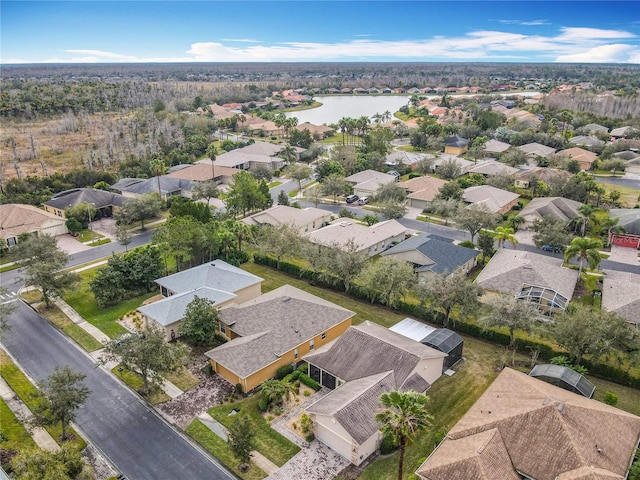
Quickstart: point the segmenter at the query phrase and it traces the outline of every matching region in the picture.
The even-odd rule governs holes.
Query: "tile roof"
[[[317,414],[333,416],[336,420],[354,439],[357,443],[362,444],[378,431],[379,425],[375,420],[375,414],[381,407],[379,399],[381,394],[395,389],[394,371],[387,371],[351,381],[334,390],[308,407],[306,411],[311,414]]]
[[[207,287],[218,290],[229,292],[236,292],[242,289],[263,281],[263,279],[259,277],[218,259],[214,261],[179,272],[156,280],[157,284],[175,293],[182,293],[190,291],[199,287]]]
[[[593,152],[583,149],[579,147],[573,147],[568,149],[558,151],[557,154],[567,156],[574,160],[591,164],[597,159],[597,155]]]
[[[44,228],[57,224],[61,225],[65,223],[64,219],[55,215],[30,205],[14,204],[0,204],[0,229],[2,238],[16,237],[23,233],[30,233],[39,231]]]
[[[72,205],[76,205],[80,203],[88,203],[93,204],[96,208],[100,208],[114,206],[120,206],[125,199],[122,195],[109,191],[91,188],[77,188],[64,191],[52,196],[50,200],[44,202],[44,205],[50,206],[62,210]]]
[[[446,354],[369,321],[366,321],[356,326],[352,326],[327,349],[307,354],[304,358],[307,362],[323,369],[348,383],[354,380],[392,370],[394,370],[395,388],[399,388],[412,373],[419,361],[423,359],[445,357]]]
[[[523,284],[531,285],[549,288],[571,300],[578,278],[578,272],[568,268],[562,267],[563,259],[522,251],[506,249],[502,248],[498,250],[478,276],[475,281],[483,289],[517,296],[521,291]]]
[[[392,255],[397,255],[406,252],[415,250],[425,257],[424,264],[419,265],[426,268],[418,270],[423,271],[428,270],[438,274],[451,273],[477,256],[480,252],[472,249],[453,244],[451,239],[447,239],[434,235],[424,233],[420,235],[412,237],[394,246],[381,254],[385,256]]]
[[[467,187],[463,193],[463,201],[474,204],[484,204],[493,212],[497,212],[514,200],[520,197],[520,195],[512,192],[487,185]]]
[[[628,272],[612,271],[607,270],[603,281],[602,294],[602,307],[607,310],[616,313],[626,320],[631,323],[640,324],[640,317],[638,313],[640,310],[640,274],[636,274]]]
[[[351,238],[359,248],[359,251],[364,251],[381,242],[406,233],[406,228],[395,220],[389,220],[377,223],[369,227],[359,224],[352,220],[341,220],[338,221],[313,232],[309,232],[306,236],[311,242],[327,246],[336,246],[341,249],[346,246]]]
[[[245,378],[278,360],[281,356],[333,327],[352,317],[355,313],[291,286],[287,285],[239,305],[231,305],[221,309],[220,318],[232,331],[241,336],[205,353],[209,358],[219,363],[241,377]]]
[[[185,317],[186,308],[196,297],[208,299],[216,306],[220,304],[236,298],[235,294],[225,291],[218,290],[207,287],[200,287],[193,290],[170,296],[136,309],[147,317],[152,319],[159,324],[163,326],[167,326],[179,321]]]
[[[602,479],[611,478],[622,480],[625,476],[640,436],[640,418],[600,402],[586,398],[506,367],[492,384],[450,431],[445,439],[416,472],[428,480],[484,478],[519,478],[507,475],[510,469],[537,480],[596,478]],[[487,462],[494,473],[488,476],[478,477],[478,462]],[[492,441],[497,442],[487,451]],[[436,476],[445,471],[447,476]]]

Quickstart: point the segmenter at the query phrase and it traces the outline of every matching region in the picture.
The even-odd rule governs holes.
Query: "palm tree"
[[[167,168],[163,160],[158,158],[154,158],[156,159],[151,160],[149,166],[150,172],[152,176],[157,178],[158,192],[161,198],[162,198],[160,179],[160,176],[166,172]]]
[[[578,257],[579,261],[579,274],[581,274],[584,260],[587,260],[588,264],[592,269],[597,267],[601,260],[599,249],[603,247],[601,241],[593,238],[585,237],[575,237],[567,248],[564,253],[565,258],[568,262],[569,258]]]
[[[338,121],[338,125],[341,131],[342,135],[342,144],[345,145],[345,135],[347,127],[347,117],[343,117]]]
[[[390,111],[388,110],[387,110],[382,114],[383,116],[383,122],[387,122],[391,120],[392,116]]]
[[[286,132],[288,137],[289,136],[289,132],[298,125],[298,118],[296,117],[290,117],[292,118],[287,118],[285,122],[285,134]]]
[[[434,419],[425,407],[430,397],[413,391],[400,392],[396,391],[381,394],[380,402],[384,408],[375,415],[375,420],[381,424],[380,429],[383,435],[391,437],[399,448],[398,480],[402,479],[405,448],[417,432],[430,426]]]
[[[498,241],[498,246],[500,249],[500,246],[504,247],[507,241],[511,243],[516,250],[518,242],[514,234],[514,229],[509,227],[500,226],[495,229],[497,234],[496,237]]]
[[[275,114],[273,122],[278,128],[279,129],[285,125],[286,121],[286,117],[284,113],[280,112],[276,113],[278,114]]]
[[[292,163],[290,162],[295,162],[297,155],[295,148],[289,144],[286,144],[278,153],[279,157],[283,159],[284,159],[287,164]]]
[[[261,395],[267,402],[269,404],[273,403],[277,405],[281,405],[286,397],[288,398],[290,394],[294,393],[295,389],[292,383],[281,380],[271,379],[262,383],[260,390]]]
[[[581,235],[583,238],[586,234],[587,224],[595,219],[594,214],[594,208],[589,205],[583,205],[579,207],[578,211],[582,217],[575,218],[576,226],[580,225],[581,229]]]

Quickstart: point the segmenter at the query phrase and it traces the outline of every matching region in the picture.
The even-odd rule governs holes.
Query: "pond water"
[[[402,95],[379,95],[375,96],[365,95],[360,96],[352,95],[344,95],[340,96],[319,96],[314,99],[322,103],[322,106],[312,109],[286,113],[287,118],[297,117],[299,124],[307,122],[317,125],[336,123],[343,117],[357,118],[364,115],[371,117],[377,113],[383,114],[387,110],[392,114],[408,103],[410,97]]]
[[[323,105],[313,109],[285,113],[287,118],[297,117],[299,124],[307,122],[317,125],[336,123],[343,117],[357,118],[365,115],[370,118],[377,113],[383,114],[387,109],[392,115],[401,107],[408,104],[410,96],[404,95],[340,95],[336,96],[318,96],[314,98]],[[519,96],[531,96],[536,95],[540,92],[518,92]],[[441,97],[437,95],[422,96],[420,97],[432,99]],[[515,95],[511,93],[502,96]],[[462,96],[472,96],[470,95],[458,95]]]

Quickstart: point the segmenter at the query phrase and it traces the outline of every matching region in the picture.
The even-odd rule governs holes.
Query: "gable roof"
[[[475,281],[482,289],[513,295],[519,295],[524,284],[548,288],[564,296],[567,300],[571,300],[578,278],[578,272],[568,268],[562,267],[563,259],[523,251],[503,249],[498,250],[478,276]]]
[[[617,314],[629,322],[637,325],[640,324],[640,317],[637,315],[640,310],[640,274],[636,274],[628,272],[612,271],[607,270],[604,278],[602,290],[602,307],[609,311]]]
[[[625,228],[626,233],[636,235],[640,235],[640,209],[610,209],[610,218],[618,218],[618,225],[619,225]]]
[[[531,200],[521,211],[519,215],[527,222],[533,222],[537,219],[541,219],[544,217],[551,217],[564,222],[571,220],[579,215],[578,209],[583,205],[582,203],[562,197],[539,197]]]
[[[113,190],[117,190],[123,192],[128,192],[140,195],[158,192],[158,176],[146,179],[134,178],[124,178],[109,187]],[[191,187],[191,182],[187,180],[167,176],[164,175],[160,177],[160,190],[162,195],[171,194],[177,191],[184,190],[190,191]]]
[[[483,204],[492,212],[497,212],[516,199],[520,197],[520,195],[512,192],[487,185],[467,187],[463,192],[463,201],[474,204]]]
[[[285,224],[294,228],[298,228],[305,226],[314,222],[318,222],[318,228],[325,219],[330,220],[331,212],[316,208],[310,207],[301,209],[283,205],[277,205],[268,209],[243,219],[242,222],[248,225],[269,225],[276,226]]]
[[[66,221],[62,218],[31,205],[13,204],[0,204],[0,230],[2,238],[16,237],[24,233],[30,233],[39,231],[44,228],[55,225],[64,225]]]
[[[225,323],[232,331],[241,336],[205,353],[207,356],[239,376],[244,378],[277,361],[284,354],[335,326],[353,317],[354,312],[348,310],[293,287],[287,285],[239,305],[230,305],[220,310],[220,321]]]
[[[389,220],[377,223],[368,227],[357,223],[352,220],[341,220],[317,230],[307,233],[306,236],[311,242],[331,247],[336,246],[343,249],[352,238],[358,247],[358,251],[364,251],[379,243],[403,234],[406,232],[406,228],[395,220]]]
[[[196,297],[208,299],[212,302],[214,306],[236,298],[236,295],[230,292],[214,289],[207,287],[200,287],[191,291],[180,293],[140,307],[137,310],[147,317],[152,319],[159,324],[163,326],[167,326],[177,322],[184,318],[187,307]]]
[[[447,183],[447,181],[431,176],[427,175],[424,176],[416,177],[400,183],[398,185],[412,193],[408,194],[408,198],[430,201],[432,201],[439,192],[439,189]]]
[[[491,153],[502,153],[509,149],[511,146],[510,144],[493,139],[486,142],[484,147],[484,151]]]
[[[326,371],[347,382],[377,374],[390,370],[394,370],[395,388],[400,388],[410,375],[420,360],[428,358],[437,358],[446,356],[446,354],[369,321],[366,321],[356,326],[352,326],[341,336],[332,343],[328,348],[309,353],[303,358],[309,363],[321,368]]]
[[[56,194],[49,200],[43,203],[44,205],[63,210],[70,206],[85,203],[93,204],[96,208],[100,208],[114,206],[120,206],[125,198],[121,195],[113,192],[91,188],[77,188],[64,191]]]
[[[430,234],[424,233],[417,236],[412,237],[394,246],[381,254],[385,256],[390,255],[395,255],[414,250],[425,256],[425,263],[416,271],[432,271],[438,274],[442,274],[446,272],[451,273],[481,253],[472,249],[453,244],[453,240]]]
[[[378,431],[379,425],[375,420],[375,412],[381,408],[379,399],[381,394],[396,389],[393,370],[389,370],[380,373],[348,382],[311,405],[305,410],[311,414],[333,416],[336,420],[354,439],[357,443],[362,444]]]
[[[449,432],[446,438],[417,471],[420,476],[431,480],[481,478],[519,478],[505,475],[510,470],[538,480],[589,478],[614,478],[622,480],[625,476],[640,436],[640,417],[562,389],[506,367],[487,390]],[[475,477],[478,462],[483,456],[498,473],[491,476]],[[486,448],[494,438],[504,444],[507,456],[501,448],[500,453],[491,455]],[[448,476],[437,475],[446,467]]]
[[[533,157],[538,156],[546,157],[556,152],[556,149],[541,144],[536,142],[516,147],[520,150],[524,152],[528,155]]]
[[[261,283],[263,279],[259,277],[227,263],[219,259],[155,280],[157,284],[175,293],[183,293],[201,287],[208,287],[217,290],[229,292],[235,292],[248,287],[257,283]]]

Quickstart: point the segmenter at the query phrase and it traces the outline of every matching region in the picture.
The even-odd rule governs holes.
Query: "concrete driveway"
[[[612,245],[610,254],[609,261],[623,263],[631,265],[638,266],[640,263],[638,260],[638,252],[635,248],[631,248]]]
[[[59,249],[65,252],[70,255],[90,249],[91,247],[87,246],[80,242],[74,237],[69,234],[64,234],[56,237],[56,243]]]

